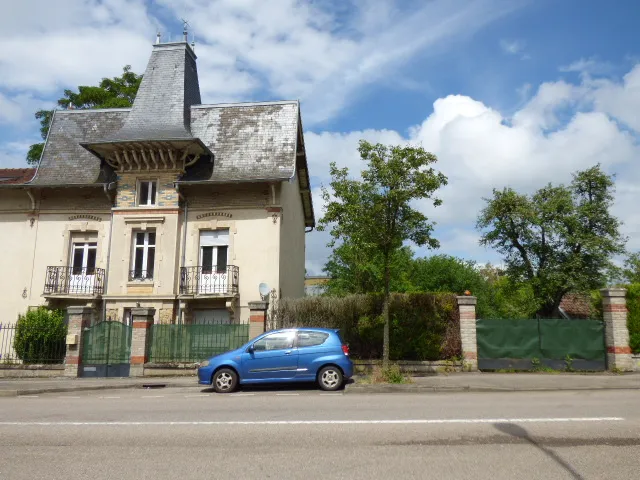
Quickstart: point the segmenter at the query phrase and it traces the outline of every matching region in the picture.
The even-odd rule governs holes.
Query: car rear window
[[[322,345],[326,341],[330,334],[324,332],[302,331],[298,331],[298,347],[309,347]]]

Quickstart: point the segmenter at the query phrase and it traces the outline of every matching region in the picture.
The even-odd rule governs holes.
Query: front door
[[[228,257],[229,229],[224,230],[204,231],[200,232],[200,266],[198,294],[222,294],[227,292],[228,282],[227,267]]]
[[[271,334],[264,336],[253,344],[254,348],[253,352],[245,352],[242,356],[242,378],[249,382],[253,381],[268,380],[290,379],[295,376],[298,366],[298,350],[294,347],[295,331],[286,331]]]
[[[69,279],[69,293],[86,294],[92,294],[95,280],[95,272],[97,245],[97,242],[79,242],[72,245],[72,258],[71,273]]]

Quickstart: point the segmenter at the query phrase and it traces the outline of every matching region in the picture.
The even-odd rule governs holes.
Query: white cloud
[[[510,54],[515,55],[523,51],[525,46],[522,41],[514,40],[506,40],[504,39],[500,41],[500,46],[502,50],[506,53]]]
[[[626,75],[622,84],[611,81],[593,82],[587,79],[577,85],[561,81],[542,84],[532,99],[510,118],[469,97],[452,95],[436,100],[431,113],[423,123],[410,129],[407,138],[390,130],[364,132],[307,134],[307,144],[311,173],[318,182],[328,182],[328,162],[334,161],[358,172],[360,167],[356,146],[360,138],[383,143],[408,143],[419,144],[439,157],[438,167],[450,180],[440,194],[444,204],[436,209],[427,201],[421,209],[437,223],[436,236],[441,242],[441,252],[472,258],[482,262],[496,259],[495,253],[477,246],[478,233],[474,231],[475,220],[484,203],[482,198],[490,196],[493,188],[511,186],[521,191],[530,192],[547,183],[568,183],[571,179],[571,173],[600,163],[607,172],[617,174],[617,193],[614,213],[625,222],[624,231],[631,237],[629,248],[640,249],[640,195],[639,142],[640,126],[631,118],[637,98],[636,76],[640,71],[640,64]],[[307,251],[310,266],[321,264],[328,253],[327,248],[314,249],[326,242],[327,234],[315,234],[324,241],[313,238]],[[615,118],[624,119],[633,132],[621,128]],[[559,119],[558,110],[564,111],[565,118]],[[321,211],[316,197],[316,213]]]
[[[613,66],[609,63],[600,61],[594,58],[583,59],[583,58],[568,65],[562,66],[558,70],[562,72],[575,72],[583,74],[605,74],[609,73],[613,70]]]

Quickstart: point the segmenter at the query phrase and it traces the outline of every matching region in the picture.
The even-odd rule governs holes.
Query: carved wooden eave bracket
[[[173,141],[159,140],[149,140],[85,144],[81,145],[102,159],[118,172],[176,170],[182,171],[197,162],[202,155],[211,155],[210,151],[197,139],[191,140],[177,140]]]

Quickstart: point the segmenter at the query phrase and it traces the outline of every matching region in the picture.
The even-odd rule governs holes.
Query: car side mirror
[[[255,349],[254,350],[254,345],[252,344],[248,347],[247,352],[250,353],[254,353]]]

